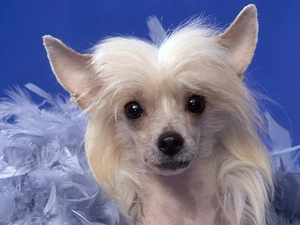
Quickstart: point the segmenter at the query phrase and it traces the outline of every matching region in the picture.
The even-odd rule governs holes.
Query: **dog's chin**
[[[166,162],[154,164],[153,164],[149,167],[156,173],[160,175],[170,176],[171,175],[177,175],[182,173],[189,167],[190,163],[189,161],[177,161],[173,162]]]

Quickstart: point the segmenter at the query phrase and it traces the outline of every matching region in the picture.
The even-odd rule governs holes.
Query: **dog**
[[[43,37],[44,43],[52,69],[59,82],[71,95],[71,100],[84,110],[89,116],[85,141],[86,154],[92,172],[96,180],[105,187],[109,195],[117,204],[122,215],[141,225],[266,225],[269,220],[270,202],[273,195],[273,183],[271,161],[266,149],[260,137],[264,122],[254,96],[243,81],[244,74],[252,59],[256,47],[258,30],[257,11],[255,5],[248,5],[239,14],[233,22],[224,32],[203,24],[198,18],[180,26],[169,34],[158,47],[148,41],[132,37],[114,37],[103,40],[92,49],[91,54],[80,54],[67,47],[59,40],[48,35]]]

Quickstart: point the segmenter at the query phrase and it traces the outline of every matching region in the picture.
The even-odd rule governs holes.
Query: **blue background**
[[[300,144],[300,100],[299,96],[300,78],[299,74],[300,54],[300,0],[256,0],[250,1],[242,0],[130,0],[50,0],[1,0],[0,8],[0,98],[5,96],[4,90],[15,85],[22,86],[29,82],[34,83],[44,90],[53,94],[62,93],[68,95],[57,82],[50,68],[42,42],[42,35],[50,34],[60,39],[77,51],[82,52],[90,48],[100,39],[110,35],[134,35],[148,39],[146,22],[147,16],[154,15],[162,19],[164,28],[174,27],[184,20],[194,15],[201,15],[210,16],[210,20],[217,23],[222,27],[228,26],[243,7],[250,3],[255,3],[258,9],[260,28],[259,41],[254,59],[246,74],[255,84],[255,88],[279,104],[267,103],[265,105],[279,123],[292,132],[293,144]]]

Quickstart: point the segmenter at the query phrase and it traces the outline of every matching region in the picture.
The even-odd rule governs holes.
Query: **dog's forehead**
[[[95,47],[92,64],[96,72],[98,77],[107,88],[108,92],[113,91],[115,96],[128,96],[148,98],[159,98],[165,95],[170,95],[177,96],[187,92],[193,92],[193,90],[202,86],[212,88],[223,80],[226,82],[227,78],[224,74],[229,70],[226,55],[223,49],[215,42],[214,37],[209,37],[202,31],[190,31],[180,32],[166,39],[164,43],[159,47],[142,40],[131,38],[113,38],[109,39]],[[230,73],[234,79],[238,77],[230,70]]]
[[[128,76],[128,73],[137,75],[139,73],[144,76],[144,79],[155,79],[157,80],[168,77],[173,77],[185,71],[196,69],[205,69],[205,67],[212,71],[210,67],[213,64],[227,64],[226,60],[227,58],[225,52],[216,41],[210,30],[204,29],[190,29],[186,28],[174,33],[165,39],[160,48],[151,43],[144,40],[133,38],[120,37],[107,39],[103,42],[96,46],[93,56],[93,65],[97,71],[102,71],[106,68],[106,73],[110,73],[117,78],[121,76]]]

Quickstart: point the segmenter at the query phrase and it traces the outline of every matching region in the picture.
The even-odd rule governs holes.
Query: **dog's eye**
[[[142,116],[144,112],[142,108],[139,103],[135,102],[130,102],[126,104],[124,108],[125,114],[129,119],[136,119]]]
[[[203,111],[205,107],[205,102],[204,97],[197,95],[193,95],[189,98],[187,106],[189,111],[193,113],[199,113]]]

